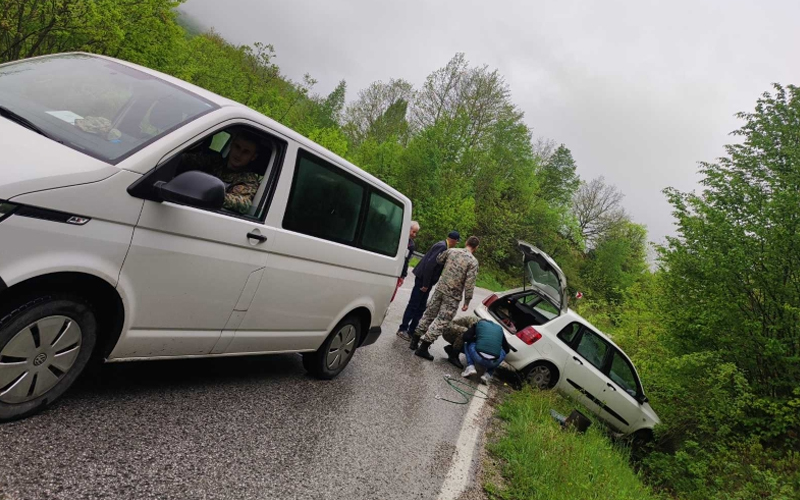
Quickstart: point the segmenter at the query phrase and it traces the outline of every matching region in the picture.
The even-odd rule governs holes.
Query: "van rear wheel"
[[[78,297],[67,295],[43,295],[37,298],[21,303],[0,319],[0,421],[19,419],[33,414],[43,409],[62,395],[74,382],[88,363],[95,345],[97,324],[95,315],[90,306]]]
[[[314,376],[321,379],[331,379],[335,377],[345,368],[352,358],[361,335],[361,323],[356,317],[347,317],[338,324],[323,344],[315,353],[303,353],[303,364],[305,369]]]

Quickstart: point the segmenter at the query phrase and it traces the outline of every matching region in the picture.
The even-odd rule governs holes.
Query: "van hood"
[[[0,161],[0,200],[10,200],[16,196],[36,191],[100,181],[118,172],[118,168],[81,153],[54,141],[5,118],[0,117],[0,150],[2,154]]]

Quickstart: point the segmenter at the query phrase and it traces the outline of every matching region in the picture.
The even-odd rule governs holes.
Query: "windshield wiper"
[[[26,118],[3,106],[0,106],[0,115],[25,127],[47,138],[59,143],[63,144],[63,141],[56,139],[34,124]]]

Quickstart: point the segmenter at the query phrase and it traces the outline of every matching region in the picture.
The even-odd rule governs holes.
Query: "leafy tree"
[[[775,94],[766,93],[759,99],[754,112],[737,114],[746,123],[734,133],[743,143],[726,146],[727,156],[714,163],[702,163],[704,191],[700,194],[682,193],[670,188],[666,192],[674,208],[679,237],[668,239],[668,246],[661,255],[668,271],[666,285],[674,305],[670,323],[676,326],[676,338],[687,351],[716,351],[725,359],[742,368],[758,394],[766,398],[786,399],[793,394],[800,378],[800,215],[800,92],[797,87],[774,85]],[[800,424],[799,415],[793,425]]]
[[[184,32],[176,22],[175,8],[181,0],[5,0],[0,9],[0,62],[8,61],[56,52],[82,50],[129,59],[155,66],[167,56],[166,51]]]
[[[540,180],[540,188],[543,197],[547,198],[553,206],[568,207],[580,184],[580,180],[576,172],[576,164],[571,152],[565,145],[561,144],[549,155],[542,162],[537,171],[537,175]]]
[[[356,100],[347,107],[344,118],[344,130],[355,147],[368,138],[372,137],[381,142],[387,139],[390,134],[403,132],[398,123],[405,120],[405,111],[407,104],[413,97],[413,88],[411,84],[401,79],[392,79],[388,83],[374,82],[367,88],[359,92]]]
[[[347,86],[345,80],[341,80],[337,86],[325,99],[318,102],[320,110],[320,116],[319,120],[321,125],[325,127],[338,127],[342,121],[345,104],[345,99]]]
[[[630,222],[624,221],[612,229],[597,242],[596,246],[588,252],[587,260],[581,272],[584,281],[589,288],[603,299],[610,302],[619,302],[624,292],[642,278],[647,268],[646,258],[647,232],[644,226]]]

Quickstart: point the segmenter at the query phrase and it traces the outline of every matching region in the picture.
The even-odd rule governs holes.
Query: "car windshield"
[[[106,59],[80,54],[69,54],[21,61],[0,66],[0,106],[21,118],[16,121],[26,121],[45,135],[83,153],[113,164],[118,162],[158,138],[205,113],[217,108],[212,102],[152,75]]]

